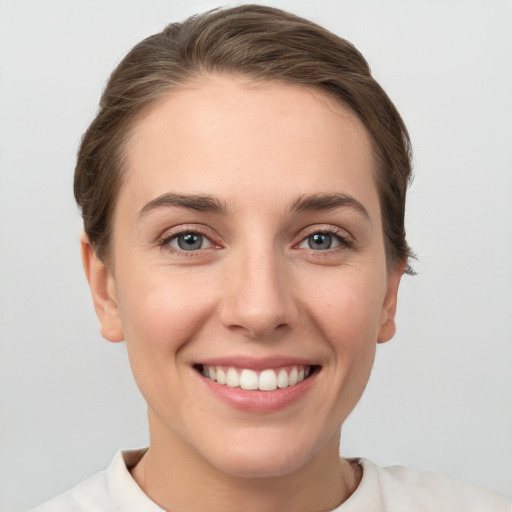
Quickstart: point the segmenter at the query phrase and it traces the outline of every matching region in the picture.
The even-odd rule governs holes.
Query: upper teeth
[[[221,384],[231,387],[239,387],[245,390],[253,390],[272,391],[278,388],[285,388],[296,384],[304,380],[310,373],[310,366],[294,366],[277,369],[266,369],[259,372],[249,369],[240,369],[232,367],[211,366],[203,365],[203,375],[208,378]]]

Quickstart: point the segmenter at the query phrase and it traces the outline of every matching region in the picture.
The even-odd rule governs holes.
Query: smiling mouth
[[[241,368],[221,366],[200,365],[196,365],[196,369],[206,378],[219,384],[234,388],[239,388],[245,390],[274,391],[274,390],[292,387],[311,377],[312,374],[318,371],[320,367],[316,366],[300,365],[287,366],[276,369],[271,368],[258,371],[246,368]]]

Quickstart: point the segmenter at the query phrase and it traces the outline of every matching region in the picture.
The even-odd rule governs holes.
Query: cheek
[[[212,310],[212,297],[197,281],[171,274],[168,270],[162,269],[142,273],[130,272],[129,279],[119,279],[123,284],[118,294],[127,350],[133,375],[141,392],[152,409],[156,411],[165,411],[167,406],[176,411],[181,409],[185,390],[182,385],[188,366],[183,364],[186,352],[185,348],[198,334]]]
[[[337,275],[333,275],[322,283],[316,280],[317,285],[303,295],[309,297],[307,306],[317,327],[329,342],[333,350],[338,353],[355,352],[376,344],[377,336],[379,331],[383,293],[382,279],[373,273],[368,274],[341,272]]]
[[[129,349],[136,349],[147,354],[163,355],[163,353],[177,353],[183,345],[189,341],[201,327],[213,307],[213,298],[199,278],[190,279],[190,275],[175,275],[165,268],[136,275],[132,272],[129,279],[120,279],[125,285],[119,292],[119,301],[126,342]]]
[[[335,272],[327,281],[316,279],[317,286],[309,288],[309,293],[303,292],[303,296],[309,299],[303,306],[308,308],[308,314],[302,316],[311,320],[304,324],[306,329],[312,329],[311,333],[312,339],[320,333],[320,339],[329,346],[329,353],[324,361],[326,380],[329,384],[330,394],[326,403],[333,433],[346,419],[361,397],[369,380],[375,357],[382,301],[382,280],[377,273],[371,271],[367,274],[351,272],[346,269]]]

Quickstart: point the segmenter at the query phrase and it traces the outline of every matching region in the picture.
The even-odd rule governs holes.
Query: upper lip
[[[236,368],[251,369],[257,371],[268,369],[278,368],[288,366],[319,366],[318,362],[308,359],[298,357],[280,356],[279,355],[261,358],[250,356],[237,355],[237,356],[217,357],[199,360],[193,365],[217,366],[232,367]]]

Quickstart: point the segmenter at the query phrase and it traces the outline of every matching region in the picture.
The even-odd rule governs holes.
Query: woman
[[[411,273],[404,224],[405,195],[411,171],[409,141],[406,128],[392,103],[370,74],[365,60],[353,46],[308,21],[268,7],[247,6],[211,12],[174,25],[136,45],[114,72],[101,99],[100,111],[82,140],[75,176],[75,195],[84,219],[83,261],[103,336],[111,342],[126,341],[132,372],[148,405],[151,444],[147,450],[119,453],[108,469],[36,510],[229,510],[308,511],[340,510],[511,510],[506,500],[492,492],[404,468],[379,468],[370,461],[338,458],[341,426],[360,398],[370,374],[377,344],[392,339],[399,281],[404,271]]]

